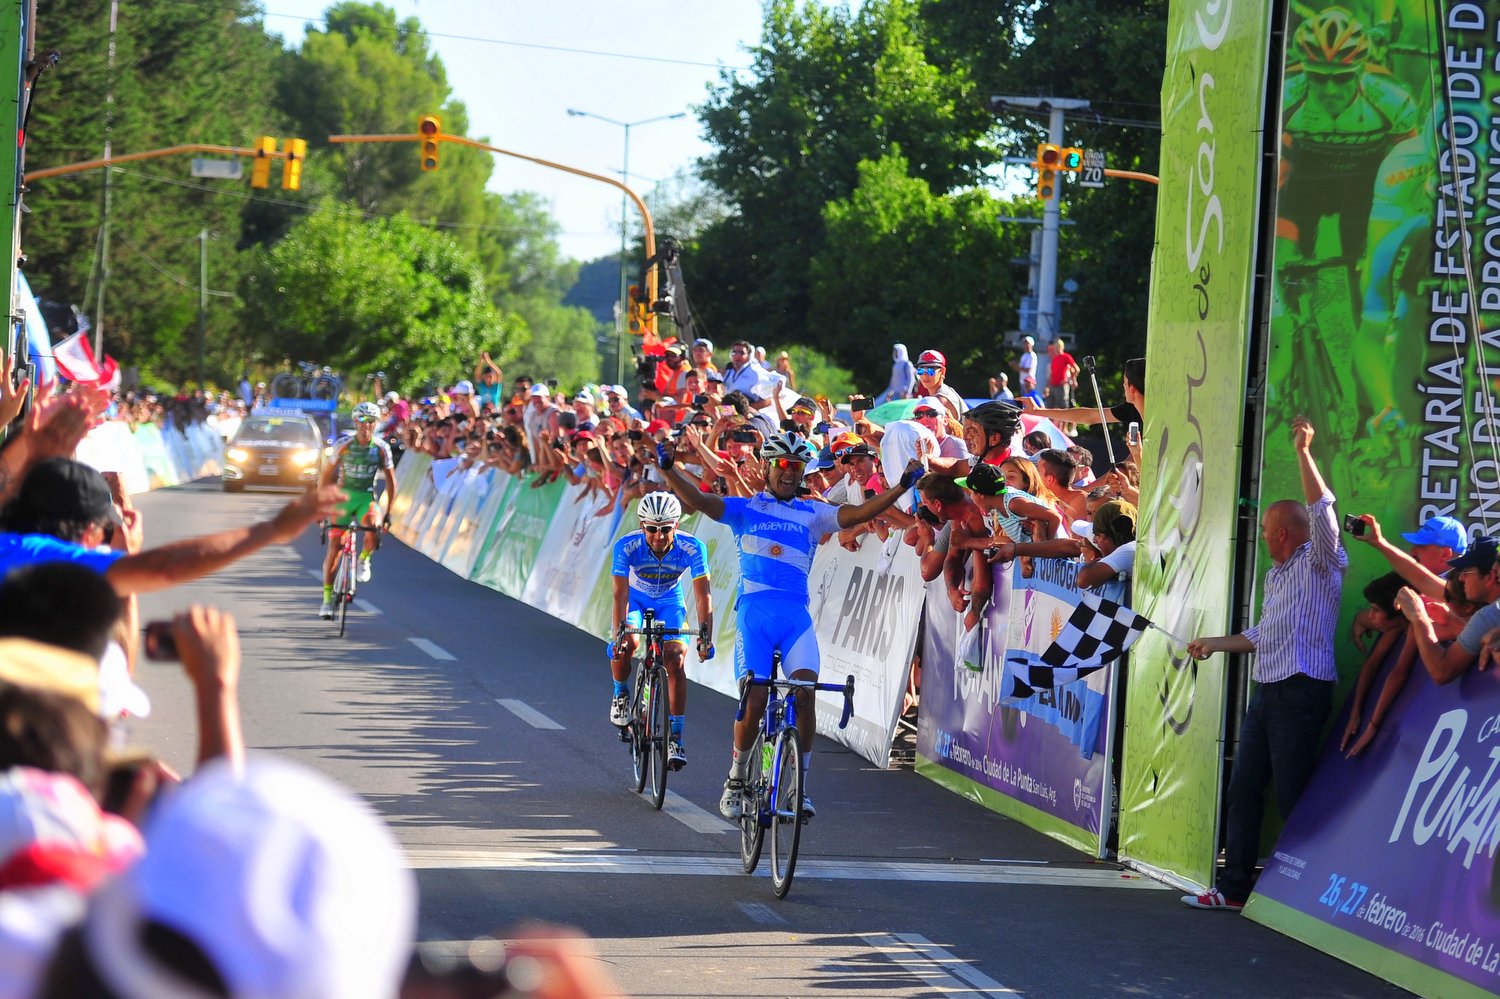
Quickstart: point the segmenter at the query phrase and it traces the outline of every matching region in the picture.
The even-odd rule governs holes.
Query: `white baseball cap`
[[[461,380],[452,387],[451,394],[472,395],[474,390],[472,383],[468,380]]]
[[[550,397],[550,389],[544,384],[534,384],[528,391],[528,396],[532,398],[540,397],[545,398]]]
[[[147,855],[93,895],[84,924],[84,945],[105,986],[122,999],[178,999],[202,994],[187,987],[142,947],[142,928],[156,922],[189,938],[219,972],[232,999],[372,999],[396,995],[411,953],[416,915],[416,884],[393,837],[369,806],[321,774],[282,758],[252,754],[239,774],[227,760],[212,760],[157,806],[146,826]]]

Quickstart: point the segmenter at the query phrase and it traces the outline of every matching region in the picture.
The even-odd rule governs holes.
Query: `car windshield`
[[[255,440],[272,440],[305,443],[314,446],[317,442],[316,437],[305,419],[287,419],[275,417],[257,417],[246,420],[236,435],[236,441]]]

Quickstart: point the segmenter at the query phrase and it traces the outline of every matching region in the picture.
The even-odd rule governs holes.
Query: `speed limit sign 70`
[[[1105,176],[1104,172],[1106,165],[1104,151],[1095,149],[1085,149],[1083,161],[1079,174],[1079,187],[1101,188],[1105,187]]]

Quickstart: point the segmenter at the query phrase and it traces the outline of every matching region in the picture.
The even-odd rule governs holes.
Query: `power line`
[[[638,54],[586,49],[512,40],[436,32],[420,28],[417,33],[429,37],[472,42],[571,54],[725,70],[733,72],[749,71],[751,67],[730,66],[723,64]],[[326,24],[326,16],[308,17],[300,15],[282,14],[266,11],[263,16]]]

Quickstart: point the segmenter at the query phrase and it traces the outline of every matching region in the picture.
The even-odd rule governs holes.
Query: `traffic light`
[[[264,189],[268,187],[271,161],[270,155],[276,152],[277,139],[269,136],[262,136],[257,139],[255,147],[256,151],[252,167],[251,184],[252,188]]]
[[[1037,158],[1034,164],[1037,171],[1036,192],[1038,197],[1044,201],[1051,200],[1057,192],[1058,172],[1062,158],[1062,151],[1056,144],[1044,143],[1037,146]]]
[[[300,185],[302,168],[306,155],[307,144],[305,140],[297,138],[288,140],[286,149],[287,157],[283,165],[282,186],[283,190],[295,191],[300,189]]]
[[[421,137],[420,146],[420,162],[422,171],[436,171],[439,167],[439,149],[441,133],[441,121],[436,115],[424,115],[419,118],[418,131]]]
[[[627,295],[628,302],[627,309],[628,330],[632,335],[643,335],[648,331],[650,314],[649,307],[642,289],[637,285],[629,285]]]
[[[1060,150],[1062,169],[1071,172],[1078,172],[1083,168],[1084,151],[1080,148],[1074,147],[1065,147]]]

